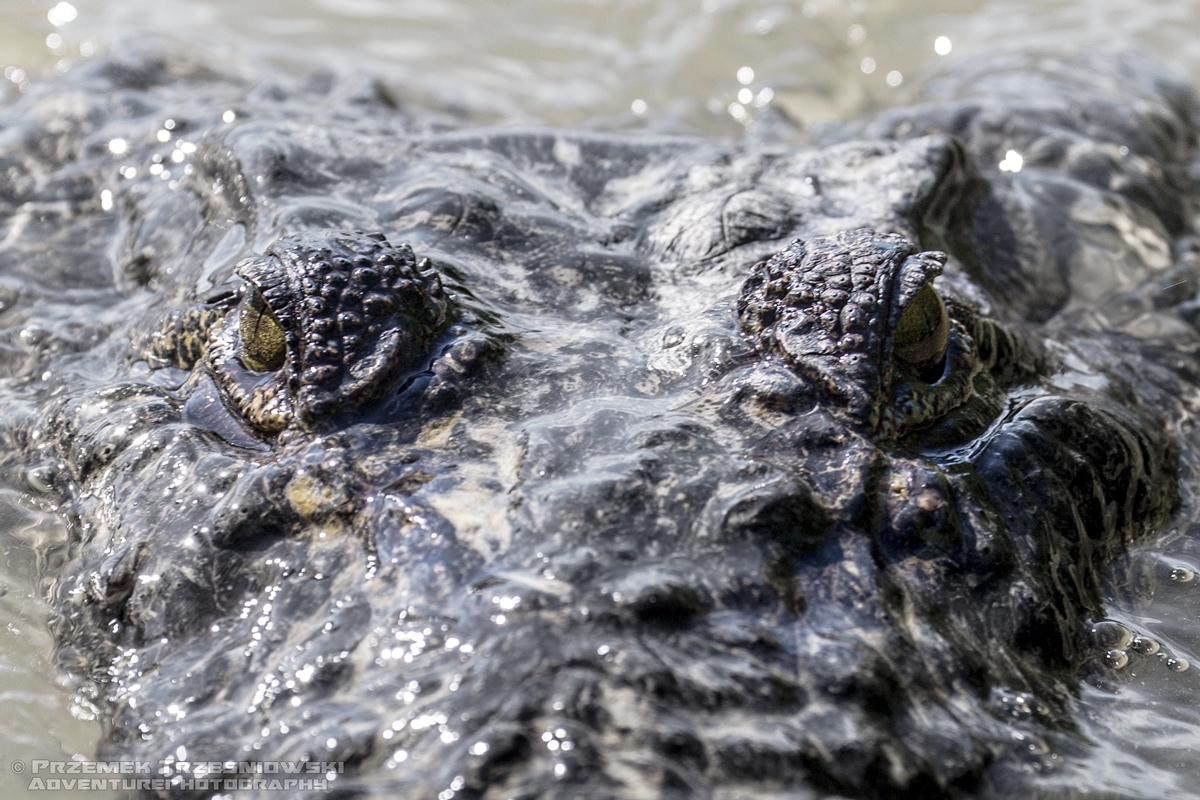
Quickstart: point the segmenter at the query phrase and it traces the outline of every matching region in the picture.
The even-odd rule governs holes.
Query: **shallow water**
[[[253,74],[264,62],[304,71],[355,71],[379,77],[396,98],[491,122],[543,122],[555,125],[702,133],[722,137],[752,136],[782,115],[799,125],[797,136],[825,121],[843,120],[917,98],[928,81],[987,52],[1008,49],[1114,51],[1140,46],[1200,83],[1200,2],[1093,2],[906,0],[785,2],[710,0],[537,0],[533,2],[326,0],[257,3],[174,0],[58,3],[0,0],[1,101],[13,99],[26,86],[131,39],[160,38],[170,47],[202,53],[211,62]],[[1047,796],[1195,797],[1200,767],[1200,714],[1195,704],[1200,678],[1200,578],[1200,550],[1183,537],[1135,553],[1113,573],[1138,575],[1139,595],[1114,591],[1111,617],[1153,638],[1177,660],[1173,670],[1157,653],[1132,659],[1115,686],[1082,689],[1078,714],[1082,729],[1097,745],[1093,755],[1045,778]],[[21,495],[0,497],[0,690],[7,712],[0,724],[0,791],[20,797],[28,777],[13,773],[13,763],[91,755],[98,732],[84,701],[52,672],[38,560],[53,557],[65,534],[52,514]],[[1180,659],[1199,665],[1179,672]]]

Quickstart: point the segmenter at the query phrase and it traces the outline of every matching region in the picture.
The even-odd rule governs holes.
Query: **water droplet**
[[[1182,567],[1176,567],[1170,571],[1170,579],[1173,581],[1183,583],[1191,583],[1195,578],[1195,572],[1189,569]]]
[[[1152,655],[1158,652],[1160,648],[1160,644],[1155,640],[1151,638],[1142,636],[1135,636],[1130,645],[1130,649],[1137,653],[1144,655]]]
[[[1124,650],[1114,649],[1108,651],[1105,655],[1105,661],[1106,665],[1113,669],[1121,669],[1127,665],[1129,661],[1128,655]]]
[[[941,56],[945,56],[951,52],[952,46],[951,40],[946,36],[943,35],[936,38],[934,44],[935,53]]]
[[[1023,158],[1020,153],[1013,150],[1007,150],[1005,157],[998,165],[998,170],[1015,173],[1020,171],[1023,167]]]

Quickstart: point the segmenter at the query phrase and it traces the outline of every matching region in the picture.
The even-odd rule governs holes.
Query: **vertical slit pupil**
[[[239,342],[238,355],[244,366],[253,371],[262,372],[276,371],[284,365],[286,354],[286,338],[283,327],[257,288],[248,284],[239,309]]]
[[[901,315],[893,332],[893,352],[897,360],[909,371],[927,383],[935,383],[942,377],[949,340],[949,321],[945,305],[933,287],[927,283],[911,300]]]

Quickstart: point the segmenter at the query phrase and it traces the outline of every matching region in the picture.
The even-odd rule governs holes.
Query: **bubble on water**
[[[1195,578],[1195,572],[1187,568],[1181,567],[1176,567],[1171,570],[1170,575],[1170,580],[1181,583],[1191,583]]]
[[[1151,638],[1139,635],[1134,637],[1128,648],[1142,655],[1152,655],[1158,652],[1160,648],[1160,644],[1155,640]]]
[[[998,710],[1016,719],[1027,719],[1036,714],[1044,716],[1047,712],[1045,706],[1031,693],[1000,688],[992,690],[992,701]]]
[[[1174,657],[1169,657],[1164,661],[1167,668],[1173,671],[1180,672],[1186,671],[1190,666],[1189,662],[1185,659]]]
[[[39,492],[46,493],[52,493],[54,486],[54,472],[52,468],[43,466],[32,469],[28,471],[26,476],[28,484],[34,489]]]
[[[1120,623],[1109,620],[1102,620],[1093,624],[1089,631],[1090,640],[1099,648],[1121,650],[1127,648],[1133,638],[1132,631]]]
[[[1124,650],[1116,649],[1108,651],[1105,655],[1105,662],[1108,667],[1118,670],[1126,666],[1129,661],[1129,656]]]

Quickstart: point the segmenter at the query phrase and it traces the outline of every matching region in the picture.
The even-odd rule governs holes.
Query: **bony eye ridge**
[[[272,372],[281,368],[286,361],[287,343],[284,328],[257,287],[247,284],[239,309],[239,339],[237,357],[247,369],[256,372]]]
[[[894,356],[900,366],[924,382],[931,384],[936,383],[943,375],[949,340],[950,325],[947,310],[941,298],[931,284],[926,284],[912,298],[902,312],[892,332]]]
[[[262,254],[239,262],[235,272],[243,281],[239,303],[212,336],[205,364],[227,408],[239,415],[254,430],[270,436],[290,428],[312,430],[335,424],[339,416],[377,401],[407,372],[418,368],[431,357],[433,347],[455,315],[436,271],[427,260],[418,260],[408,244],[391,245],[383,234],[329,230],[304,232],[279,239]]]

